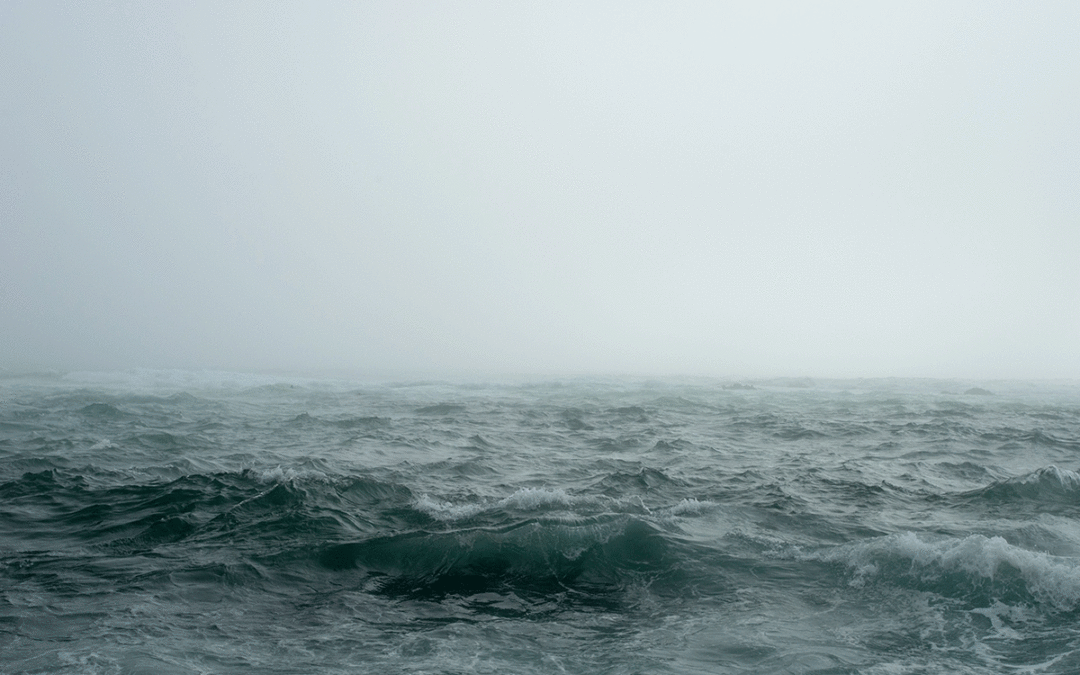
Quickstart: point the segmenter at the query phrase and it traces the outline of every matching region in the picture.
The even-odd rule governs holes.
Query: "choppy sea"
[[[619,673],[1079,673],[1080,654],[1080,384],[919,380],[562,379],[485,382],[365,382],[216,373],[140,371],[0,377],[0,673]]]

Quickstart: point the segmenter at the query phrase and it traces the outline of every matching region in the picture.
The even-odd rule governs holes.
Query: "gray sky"
[[[0,3],[0,368],[346,369],[360,372],[539,373],[1080,378],[1080,2],[635,3],[619,2],[426,2]]]

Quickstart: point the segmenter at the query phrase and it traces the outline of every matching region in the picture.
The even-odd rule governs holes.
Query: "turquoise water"
[[[1080,385],[884,380],[836,381],[771,380],[740,388],[712,380],[577,379],[483,383],[368,383],[216,373],[144,371],[13,377],[0,380],[0,673],[1076,673],[1080,666]]]

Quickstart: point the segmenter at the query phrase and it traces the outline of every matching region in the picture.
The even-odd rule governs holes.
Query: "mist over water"
[[[0,367],[8,371],[148,368],[352,372],[372,377],[612,374],[748,376],[1041,378],[1080,377],[1080,267],[1080,159],[1080,46],[1076,3],[1001,4],[969,3],[836,4],[590,3],[403,5],[393,2],[286,5],[240,2],[221,5],[4,3],[0,16]]]
[[[1080,533],[1075,526],[1079,501],[1080,394],[1075,385],[911,380],[857,380],[555,379],[498,383],[404,382],[382,384],[182,371],[143,371],[1,379],[0,390],[0,671],[7,673],[298,673],[561,673],[923,673],[1076,672],[1080,656]]]

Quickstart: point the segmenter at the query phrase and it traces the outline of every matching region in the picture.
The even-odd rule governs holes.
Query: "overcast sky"
[[[340,369],[358,372],[698,374],[737,377],[797,375],[1080,378],[1080,2],[635,3],[631,2],[34,2],[0,2],[0,368]]]

